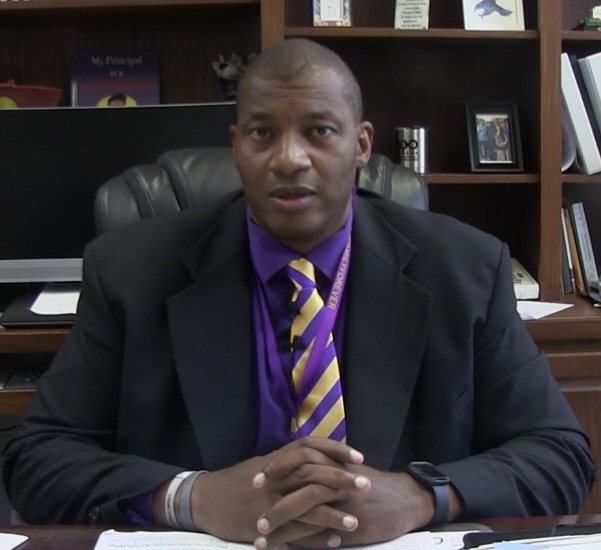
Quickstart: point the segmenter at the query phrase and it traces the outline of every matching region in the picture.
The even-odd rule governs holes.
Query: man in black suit
[[[507,246],[490,236],[447,217],[409,209],[353,187],[356,173],[370,159],[373,127],[362,119],[361,93],[351,71],[333,52],[307,40],[289,40],[269,49],[252,63],[239,87],[237,124],[232,129],[233,151],[245,189],[195,210],[142,222],[96,240],[85,253],[83,286],[77,322],[41,384],[15,436],[5,449],[4,479],[13,505],[28,522],[117,524],[141,519],[158,524],[198,529],[230,540],[253,542],[258,550],[293,544],[321,548],[386,540],[431,523],[467,518],[575,513],[595,480],[588,442],[551,374],[545,357],[532,341],[516,311]],[[315,396],[318,389],[298,386],[294,374],[299,356],[332,350],[338,376],[330,387],[343,389],[335,401],[344,414],[327,436],[304,432],[299,395]],[[319,310],[318,333],[306,352],[301,336],[287,338],[305,305],[284,272],[288,261],[299,256],[317,266],[317,288],[327,306]]]

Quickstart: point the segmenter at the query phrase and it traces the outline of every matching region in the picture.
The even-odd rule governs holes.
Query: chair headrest
[[[153,164],[135,166],[104,183],[97,191],[94,208],[96,232],[100,234],[144,218],[157,216],[193,207],[217,198],[242,186],[239,174],[234,162],[231,147],[213,147],[209,148],[178,149],[166,152]],[[383,155],[373,154],[367,166],[358,173],[357,186],[368,189],[407,206],[423,210],[428,210],[428,191],[426,183],[418,174],[391,161]]]

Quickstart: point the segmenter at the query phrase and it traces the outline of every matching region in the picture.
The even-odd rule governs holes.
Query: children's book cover
[[[120,52],[79,52],[75,54],[72,61],[71,82],[71,106],[91,106],[102,107],[148,105],[156,105],[160,103],[160,87],[158,53],[153,51],[124,51]]]

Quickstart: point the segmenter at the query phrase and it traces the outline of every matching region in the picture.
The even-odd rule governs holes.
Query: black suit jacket
[[[14,507],[30,522],[123,522],[118,500],[151,490],[183,469],[221,469],[250,457],[253,444],[248,432],[256,397],[250,265],[243,195],[236,193],[199,209],[139,223],[96,240],[85,252],[83,289],[76,324],[41,384],[16,435],[5,449],[4,479]],[[446,217],[405,208],[366,192],[358,193],[352,234],[353,244],[346,299],[345,336],[342,371],[349,443],[365,454],[367,464],[383,470],[402,470],[410,460],[430,460],[449,475],[465,502],[465,517],[575,513],[590,488],[594,475],[588,443],[549,370],[547,361],[528,335],[516,311],[507,248],[495,238]]]

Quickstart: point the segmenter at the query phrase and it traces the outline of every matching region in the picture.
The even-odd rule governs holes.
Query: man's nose
[[[271,165],[272,170],[283,175],[290,175],[300,170],[304,170],[310,167],[310,160],[305,145],[304,141],[301,136],[285,134],[281,136],[274,148]]]

